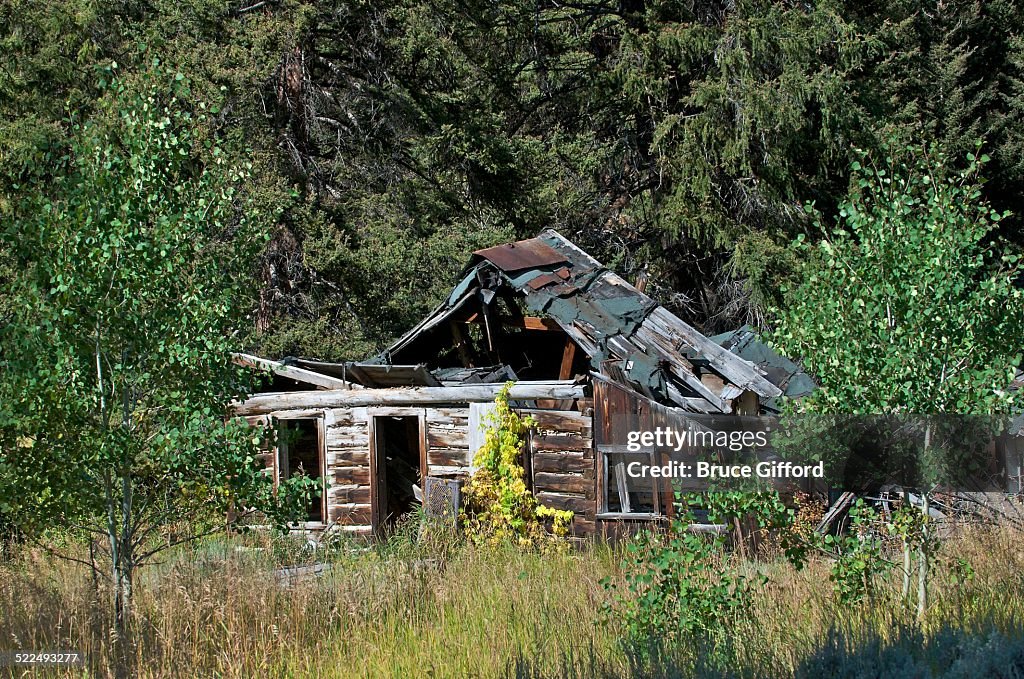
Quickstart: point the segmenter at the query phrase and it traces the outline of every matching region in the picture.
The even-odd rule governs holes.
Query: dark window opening
[[[420,485],[420,429],[419,418],[415,416],[397,417],[374,417],[374,430],[375,434],[377,518],[379,530],[390,528],[402,516],[412,511],[418,502],[417,496]]]
[[[603,455],[605,462],[605,511],[610,513],[633,514],[651,514],[658,511],[656,496],[657,490],[657,480],[648,475],[652,460],[650,453],[607,453]],[[648,473],[641,476],[646,467]]]
[[[279,420],[278,463],[279,479],[283,481],[300,474],[318,480],[323,479],[318,421],[314,419]],[[312,522],[322,522],[324,518],[322,489],[310,498],[307,508],[306,520]]]

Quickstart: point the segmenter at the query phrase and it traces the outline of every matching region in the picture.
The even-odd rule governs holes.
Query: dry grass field
[[[142,677],[202,676],[207,677],[500,677],[739,676],[762,677],[866,676],[927,676],[920,668],[961,676],[1019,676],[1024,667],[1024,544],[1016,531],[964,530],[944,545],[942,553],[968,560],[975,574],[965,581],[947,559],[938,565],[933,580],[933,601],[926,623],[918,626],[898,601],[898,581],[886,581],[869,604],[841,607],[831,590],[827,563],[813,562],[799,573],[783,561],[767,557],[741,565],[769,574],[769,584],[756,593],[751,613],[734,621],[730,661],[709,668],[699,647],[678,648],[653,666],[637,667],[617,642],[615,623],[602,623],[600,609],[607,596],[600,580],[619,576],[615,549],[599,545],[563,554],[529,554],[446,545],[444,539],[421,545],[404,534],[377,548],[350,546],[330,554],[329,568],[317,575],[281,577],[280,566],[309,560],[294,543],[262,536],[216,540],[176,553],[144,573],[136,594],[135,672]],[[80,649],[89,659],[88,667],[65,671],[72,676],[111,676],[112,646],[105,607],[86,568],[54,558],[38,548],[23,546],[0,565],[0,649]]]

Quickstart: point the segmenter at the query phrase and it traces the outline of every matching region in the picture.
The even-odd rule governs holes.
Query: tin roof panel
[[[506,273],[525,269],[569,263],[567,259],[561,254],[538,238],[535,238],[476,251],[474,254],[484,258]]]

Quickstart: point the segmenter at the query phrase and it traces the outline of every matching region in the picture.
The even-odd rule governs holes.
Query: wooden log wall
[[[470,473],[470,408],[465,406],[395,408],[371,407],[284,410],[246,419],[255,424],[268,424],[275,418],[323,417],[327,518],[342,530],[355,535],[368,536],[372,533],[370,418],[378,415],[423,413],[426,432],[426,463],[428,476],[465,479]],[[521,415],[531,415],[537,422],[537,428],[529,436],[526,462],[531,484],[538,499],[546,506],[574,511],[573,531],[577,536],[591,535],[595,533],[596,491],[592,417],[575,411],[523,409]],[[276,453],[269,449],[263,458],[267,468],[275,473]]]
[[[427,407],[455,403],[492,402],[504,385],[487,383],[447,387],[395,387],[368,389],[337,389],[322,391],[303,391],[256,394],[244,401],[233,405],[234,413],[243,416],[266,414],[274,411],[307,408],[328,409],[376,406]],[[551,380],[547,381],[518,381],[510,389],[509,398],[515,400],[553,399],[558,400],[584,398],[584,386],[568,380]]]
[[[245,417],[251,425],[270,426],[275,418],[283,420],[310,418],[322,418],[324,437],[324,469],[327,515],[327,520],[336,523],[341,530],[354,535],[367,536],[371,534],[370,472],[369,457],[370,453],[367,408],[335,409],[297,409],[273,412],[267,415]],[[270,473],[277,477],[277,450],[269,447],[260,458]]]
[[[427,475],[451,478],[466,477],[469,471],[469,407],[405,408],[381,407],[323,408],[299,408],[275,411],[266,415],[246,417],[251,424],[267,426],[274,419],[323,418],[325,444],[324,475],[326,479],[327,519],[346,532],[362,536],[372,534],[370,418],[375,416],[423,414],[426,428],[427,460]],[[270,473],[276,474],[276,451],[270,448],[261,458]]]
[[[558,509],[574,511],[573,534],[580,536],[593,535],[595,531],[596,497],[595,464],[592,417],[578,412],[549,410],[521,410],[522,415],[531,415],[537,422],[537,427],[530,435],[528,443],[528,470],[535,495],[542,504]]]
[[[370,452],[369,425],[367,407],[329,409],[324,411],[325,439],[325,474],[327,478],[327,506],[328,520],[338,524],[343,531],[366,537],[372,533],[372,524],[370,490]]]
[[[450,478],[461,478],[468,475],[470,466],[469,451],[469,407],[448,407],[446,408],[425,408],[425,424],[427,431],[427,475]]]

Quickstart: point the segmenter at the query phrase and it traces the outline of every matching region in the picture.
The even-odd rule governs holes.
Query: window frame
[[[629,450],[627,446],[605,445],[598,445],[597,450],[601,483],[598,510],[595,518],[606,520],[626,519],[633,520],[643,520],[660,519],[666,516],[662,508],[661,487],[661,479],[652,476],[645,480],[651,484],[651,491],[654,502],[654,512],[631,511],[627,512],[609,510],[609,498],[611,493],[609,455],[618,455],[627,454],[634,455],[647,454],[650,466],[658,466],[657,453],[653,448],[642,448],[638,450]]]
[[[270,423],[273,428],[275,434],[273,477],[275,493],[281,482],[282,467],[287,469],[288,445],[282,434],[282,430],[287,428],[289,423],[301,420],[310,420],[315,422],[317,437],[317,443],[320,471],[320,488],[321,520],[299,522],[306,526],[325,526],[329,523],[328,502],[329,481],[327,471],[326,446],[326,432],[323,412],[296,411],[295,413],[283,412],[276,412],[271,415]],[[282,453],[284,453],[284,465],[282,465]]]

